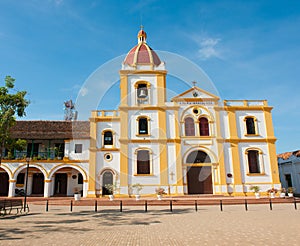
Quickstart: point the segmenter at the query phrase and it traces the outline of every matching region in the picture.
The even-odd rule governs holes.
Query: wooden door
[[[68,177],[66,173],[58,173],[56,174],[55,175],[55,186],[54,195],[65,196],[67,195],[67,181]]]
[[[7,173],[2,172],[1,174],[0,172],[0,196],[8,196],[9,182],[9,177]]]
[[[35,195],[43,195],[44,193],[44,175],[41,173],[34,173],[33,175],[32,190],[32,194]]]
[[[188,194],[211,194],[213,193],[212,184],[212,180],[211,167],[209,166],[204,166],[202,167],[190,167],[187,173],[188,190]]]

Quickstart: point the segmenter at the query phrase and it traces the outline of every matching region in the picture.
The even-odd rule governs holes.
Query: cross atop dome
[[[138,39],[138,43],[144,42],[145,43],[146,43],[147,35],[145,31],[144,32],[144,28],[142,24],[140,27],[141,28],[139,32],[138,33],[137,37]]]

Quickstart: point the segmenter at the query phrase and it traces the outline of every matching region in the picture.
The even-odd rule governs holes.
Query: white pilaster
[[[14,197],[15,195],[16,181],[17,180],[9,180],[9,186],[8,197]]]
[[[50,197],[51,192],[52,180],[45,180],[44,189],[44,197]]]
[[[74,187],[72,185],[72,179],[71,175],[72,177],[71,173],[68,173],[67,178],[67,196],[70,196],[74,194],[74,190],[73,192]]]
[[[70,142],[69,141],[65,141],[65,142],[64,157],[69,158],[70,148]]]
[[[87,193],[88,189],[88,181],[84,181],[83,184],[83,197],[87,197],[88,191]]]
[[[30,174],[29,172],[28,178],[27,191],[27,195],[31,195],[32,193],[33,179],[33,174],[32,173]]]

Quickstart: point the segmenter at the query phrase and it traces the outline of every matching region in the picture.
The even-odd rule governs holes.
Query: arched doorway
[[[211,194],[213,193],[212,182],[212,175],[211,166],[194,166],[192,165],[188,167],[187,175],[188,193],[189,194]],[[197,150],[190,153],[187,158],[186,163],[189,164],[212,163],[210,158],[205,152]]]
[[[104,186],[107,185],[112,185],[113,183],[113,175],[111,171],[106,171],[103,173],[102,184],[102,195],[108,195],[113,194]]]
[[[27,189],[27,195],[29,196],[33,195],[34,196],[43,196],[44,194],[44,178],[46,174],[43,169],[41,169],[39,165],[34,164],[30,164],[28,170],[27,169],[24,165],[17,169],[17,170],[14,175],[14,179],[16,179],[16,184],[15,195],[18,196],[22,196],[23,192]],[[27,177],[27,171],[28,173],[28,180]],[[26,179],[27,181],[27,188],[26,185]]]
[[[5,172],[0,172],[0,196],[8,196],[9,184],[9,175]]]
[[[69,164],[65,164],[65,165],[53,168],[49,173],[49,177],[53,182],[51,183],[51,187],[49,192],[50,196],[72,196],[78,192],[82,194],[80,195],[85,195],[84,190],[84,182],[87,178],[87,177],[86,173],[77,166],[74,166]]]

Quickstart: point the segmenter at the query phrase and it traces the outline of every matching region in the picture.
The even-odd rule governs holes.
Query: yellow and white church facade
[[[12,159],[9,155],[0,162],[0,196],[16,196],[19,189],[25,189],[29,195],[49,196],[72,196],[79,189],[84,197],[97,197],[110,194],[107,184],[116,187],[114,194],[121,197],[127,197],[133,194],[136,183],[142,185],[141,196],[154,195],[157,188],[163,188],[168,195],[185,195],[200,194],[223,195],[252,195],[250,187],[256,185],[263,191],[281,187],[278,170],[271,110],[266,100],[224,100],[194,85],[188,90],[167,101],[166,94],[166,65],[150,47],[147,43],[145,30],[141,29],[138,34],[138,43],[128,53],[124,60],[120,72],[120,103],[117,110],[92,110],[89,121],[19,121],[12,131],[14,137],[27,140],[28,145],[25,153],[15,152]],[[32,159],[26,163],[24,158],[27,154]],[[71,124],[73,129],[71,134]]]
[[[254,185],[260,186],[261,190],[265,191],[273,187],[280,188],[275,145],[275,140],[271,113],[272,107],[268,106],[267,100],[229,100],[221,101],[219,97],[201,89],[195,85],[188,90],[174,97],[169,103],[166,98],[166,79],[167,71],[165,65],[147,43],[147,34],[142,28],[138,34],[138,44],[129,51],[123,63],[120,72],[120,102],[118,110],[107,111],[103,110],[92,111],[90,119],[90,136],[88,182],[87,189],[84,193],[88,197],[96,197],[110,193],[105,187],[108,184],[114,184],[116,188],[115,194],[122,196],[128,196],[134,193],[131,187],[135,184],[140,184],[144,187],[140,193],[145,195],[154,194],[156,188],[161,187],[170,195],[206,194],[237,195],[245,195],[250,192],[250,187]]]

